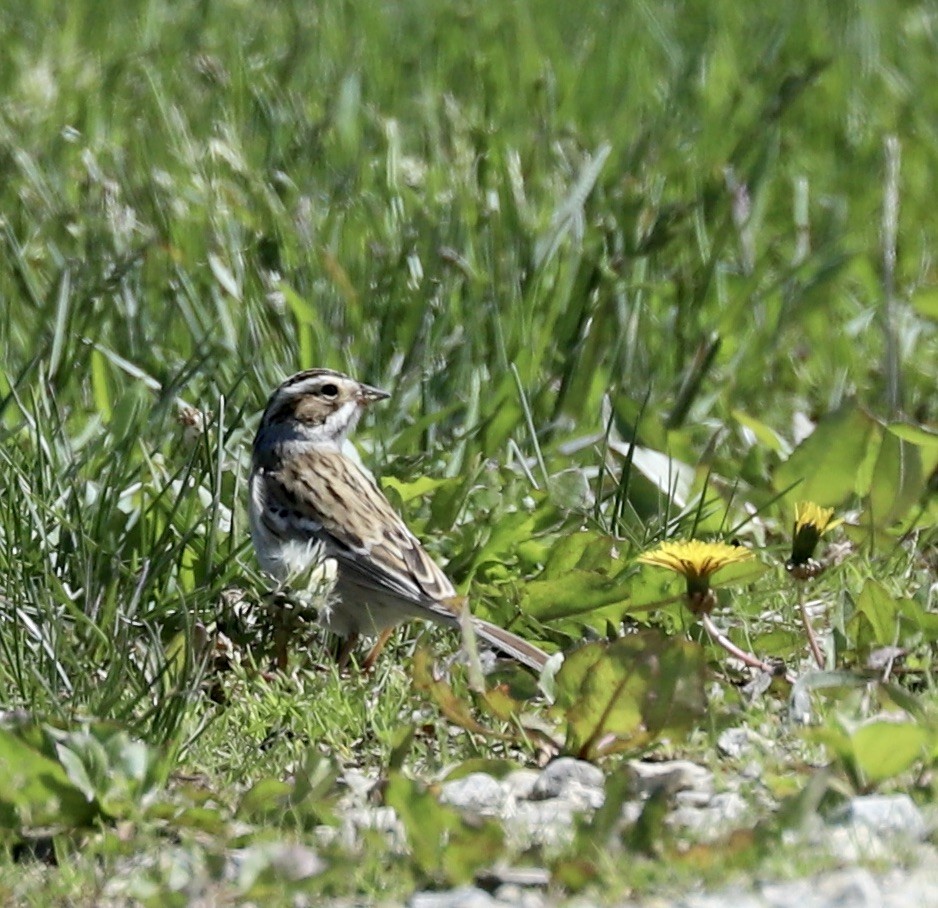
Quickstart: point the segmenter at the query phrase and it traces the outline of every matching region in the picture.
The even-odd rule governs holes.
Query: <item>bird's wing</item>
[[[327,556],[335,558],[347,581],[380,594],[391,593],[423,606],[449,622],[454,618],[453,607],[446,602],[456,594],[452,584],[410,531],[374,482],[359,466],[336,450],[313,449],[269,465],[261,463],[256,478],[261,480],[265,505],[262,518],[270,531],[285,539],[304,541],[316,538],[324,542]]]

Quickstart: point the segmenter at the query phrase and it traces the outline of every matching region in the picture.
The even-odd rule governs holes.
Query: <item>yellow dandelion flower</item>
[[[821,507],[812,501],[801,501],[795,505],[795,517],[792,535],[792,553],[786,564],[786,569],[798,579],[806,579],[819,575],[823,566],[812,557],[822,535],[842,523],[840,519],[833,519],[834,509]]]
[[[642,563],[666,568],[683,575],[687,582],[687,599],[689,607],[694,613],[709,612],[715,606],[716,598],[710,587],[710,577],[719,570],[730,565],[750,560],[753,556],[751,551],[741,546],[735,546],[720,542],[705,542],[697,540],[662,542],[657,548],[639,556],[638,561]]]

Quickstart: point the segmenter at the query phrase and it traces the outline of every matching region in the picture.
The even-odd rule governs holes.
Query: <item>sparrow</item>
[[[318,368],[299,372],[283,382],[269,398],[253,444],[249,491],[249,520],[252,539],[261,568],[283,585],[317,572],[325,564],[335,581],[319,613],[319,621],[330,631],[346,639],[349,649],[360,636],[381,638],[365,664],[371,665],[395,625],[420,618],[451,627],[459,627],[465,601],[394,509],[369,473],[346,451],[348,438],[368,405],[389,398],[389,393],[330,369]],[[541,671],[548,657],[541,649],[503,628],[474,616],[470,617],[476,636],[534,671]]]

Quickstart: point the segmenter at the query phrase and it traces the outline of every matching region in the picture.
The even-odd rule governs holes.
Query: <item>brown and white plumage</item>
[[[284,583],[305,573],[311,566],[332,559],[336,567],[335,588],[320,618],[329,629],[342,636],[374,636],[408,619],[426,619],[454,627],[460,620],[460,600],[452,584],[400,518],[368,473],[342,449],[366,405],[390,395],[332,370],[312,369],[289,377],[270,398],[254,442],[249,507],[251,533],[262,568]],[[530,668],[541,670],[547,655],[523,639],[482,619],[472,618],[477,635]]]

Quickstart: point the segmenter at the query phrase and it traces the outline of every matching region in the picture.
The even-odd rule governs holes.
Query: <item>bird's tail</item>
[[[549,657],[543,650],[513,633],[480,618],[474,617],[472,623],[473,629],[478,636],[498,650],[538,673],[543,669]]]

